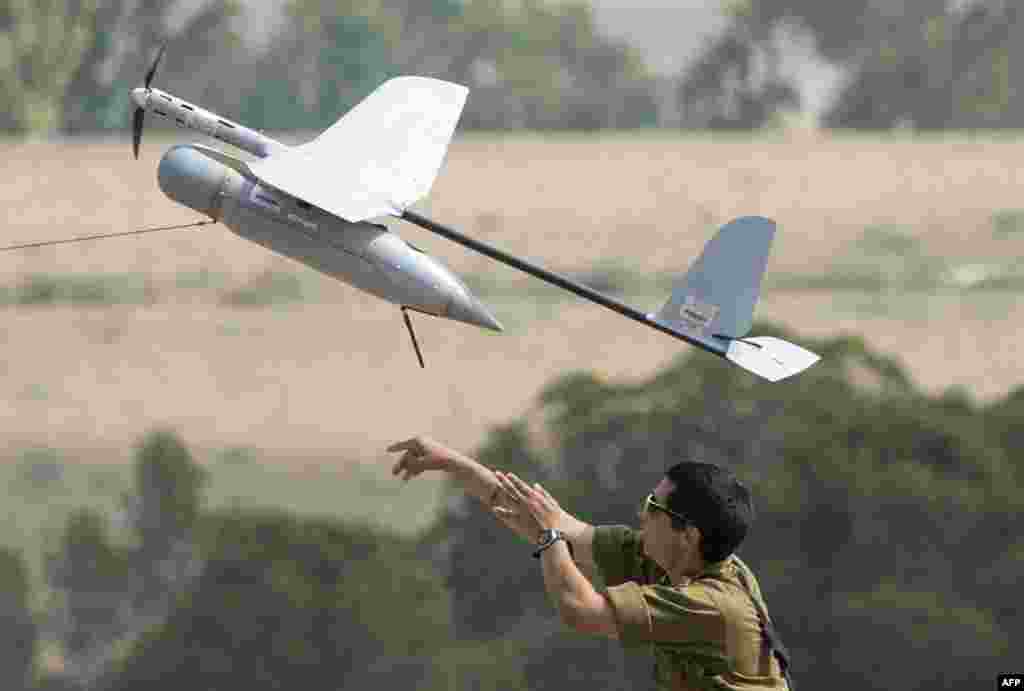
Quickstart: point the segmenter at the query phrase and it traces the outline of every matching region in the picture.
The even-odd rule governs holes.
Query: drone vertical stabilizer
[[[701,337],[720,335],[730,338],[741,338],[749,332],[753,322],[753,314],[759,295],[761,283],[776,225],[768,218],[749,216],[736,219],[722,227],[707,244],[702,253],[689,270],[675,285],[669,301],[653,316],[660,321],[686,333]]]
[[[387,215],[401,216],[405,209],[428,193],[438,173],[468,95],[467,87],[437,79],[407,76],[388,80],[313,141],[249,164],[255,175],[269,184],[351,222]]]

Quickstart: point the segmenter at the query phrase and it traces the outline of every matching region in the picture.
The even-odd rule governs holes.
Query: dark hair
[[[687,517],[700,531],[702,536],[701,549],[703,559],[707,562],[721,561],[733,553],[745,538],[754,517],[754,510],[749,490],[739,481],[731,471],[716,464],[690,461],[675,464],[665,474],[675,487],[665,500],[670,509]],[[673,519],[673,527],[680,530],[684,527],[677,519]]]

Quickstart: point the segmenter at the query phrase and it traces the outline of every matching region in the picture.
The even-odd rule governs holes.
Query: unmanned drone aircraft
[[[463,235],[411,210],[410,206],[427,195],[439,171],[468,94],[467,87],[437,79],[409,76],[389,79],[312,141],[292,147],[150,86],[164,51],[162,47],[140,87],[134,89],[133,148],[137,158],[146,111],[234,146],[260,159],[248,162],[202,144],[175,145],[164,154],[158,166],[158,186],[171,199],[211,218],[203,223],[221,222],[236,234],[400,307],[421,367],[424,363],[406,309],[498,331],[503,329],[496,318],[452,271],[372,219],[390,216],[405,220],[728,360],[772,382],[798,373],[817,362],[819,356],[784,340],[768,337],[747,338],[776,225],[770,219],[753,216],[739,218],[723,226],[705,247],[701,256],[675,285],[669,301],[657,312],[647,314],[590,288]]]

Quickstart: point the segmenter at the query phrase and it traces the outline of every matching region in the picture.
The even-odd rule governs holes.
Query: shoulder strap
[[[744,569],[741,565],[736,564],[736,571],[738,578],[753,602],[762,626],[765,646],[774,653],[778,660],[781,669],[790,691],[796,691],[789,672],[790,662],[790,656],[788,650],[781,640],[771,621],[768,617],[758,598],[754,594],[746,577]]]

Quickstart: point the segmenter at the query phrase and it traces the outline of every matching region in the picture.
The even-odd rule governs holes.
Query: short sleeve
[[[698,585],[677,588],[660,585],[643,585],[633,582],[625,583],[607,588],[606,594],[615,613],[619,637],[623,644],[630,647],[646,643],[716,659],[725,659],[725,624],[722,612],[706,589]]]
[[[605,584],[609,586],[618,585],[631,580],[638,580],[642,579],[643,561],[639,537],[635,531],[624,525],[611,525],[595,527],[592,549],[594,561],[600,571]]]

